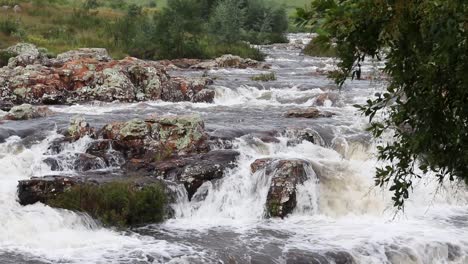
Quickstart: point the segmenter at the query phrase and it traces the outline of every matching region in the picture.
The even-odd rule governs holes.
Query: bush
[[[20,30],[20,23],[11,19],[7,18],[7,19],[0,21],[0,31],[8,36],[14,35],[14,34],[19,32]]]
[[[0,50],[0,67],[2,67],[8,65],[8,63],[9,59],[16,56],[16,54],[15,53],[4,50]]]
[[[107,226],[125,227],[143,224],[160,222],[164,219],[165,211],[166,197],[163,187],[159,184],[153,184],[138,188],[134,184],[125,182],[114,182],[101,185],[86,184],[73,186],[71,190],[65,192],[48,201],[47,204],[53,207],[61,208],[75,211],[84,212],[97,219]]]

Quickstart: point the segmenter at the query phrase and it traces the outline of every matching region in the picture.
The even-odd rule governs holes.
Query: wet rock
[[[266,168],[266,166],[272,162],[274,160],[271,158],[261,158],[263,159],[258,159],[256,160],[250,165],[252,173],[255,173],[260,170]]]
[[[336,114],[326,111],[321,111],[316,108],[312,107],[308,107],[310,108],[300,109],[293,109],[289,110],[286,114],[286,117],[291,118],[314,118],[327,117],[331,117]]]
[[[4,118],[4,119],[9,120],[27,120],[36,118],[45,117],[53,113],[50,109],[44,106],[33,106],[29,104],[21,104],[23,105],[13,107],[9,112]]]
[[[237,158],[239,154],[237,151],[229,150],[216,150],[208,153],[174,158],[159,162],[157,162],[152,169],[154,175],[166,179],[183,183],[188,193],[189,199],[191,199],[198,189],[203,183],[217,179],[223,178],[226,169],[234,167]]]
[[[320,146],[324,146],[326,145],[324,140],[318,132],[313,129],[309,128],[290,128],[285,131],[285,134],[289,139],[287,143],[288,146],[294,146],[303,142],[303,141],[307,141]]]
[[[43,202],[43,203],[59,194],[64,192],[69,189],[80,181],[80,179],[71,177],[66,177],[60,176],[54,177],[49,177],[33,178],[29,180],[24,180],[19,182],[18,187],[18,200],[21,205],[26,205],[33,204],[37,202]]]
[[[165,101],[176,102],[186,101],[199,102],[207,102],[209,103],[213,101],[215,95],[214,91],[209,90],[204,88],[214,82],[208,78],[185,78],[177,77],[171,79],[168,86],[164,87],[161,95],[161,99]]]
[[[68,126],[67,135],[68,137],[74,140],[77,140],[85,136],[89,136],[93,138],[95,137],[95,133],[94,128],[90,127],[89,123],[87,123],[83,117],[79,116],[75,116],[71,118],[69,128]]]
[[[314,105],[321,106],[328,106],[328,107],[336,105],[336,104],[339,99],[339,95],[336,93],[324,93],[322,94],[321,94],[316,97],[315,98]]]
[[[203,69],[226,68],[240,68],[242,69],[249,68],[268,69],[272,66],[264,63],[263,63],[250,59],[245,59],[238,56],[233,55],[227,54],[213,60],[205,61],[191,66],[191,68],[196,69]]]
[[[326,263],[347,264],[357,264],[353,257],[350,253],[343,251],[314,252],[306,252],[298,250],[292,250],[287,253],[286,258],[286,264],[319,264]]]
[[[19,104],[23,103],[38,104],[68,104],[80,102],[98,101],[113,102],[111,101],[131,102],[147,100],[188,101],[194,101],[213,102],[214,93],[203,89],[213,81],[205,78],[188,78],[176,77],[172,78],[167,74],[165,66],[157,62],[147,61],[129,57],[121,60],[112,60],[105,49],[81,49],[60,54],[54,59],[48,59],[45,54],[31,44],[23,44],[8,48],[18,56],[10,59],[11,66],[0,68],[0,95],[3,101]]]
[[[75,161],[73,167],[74,170],[80,172],[92,170],[103,169],[105,168],[107,164],[105,162],[102,158],[94,156],[90,154],[85,153],[81,153]]]
[[[12,102],[4,101],[0,100],[0,110],[5,111],[7,112],[11,110],[12,107],[13,109],[14,104]]]
[[[80,153],[73,155],[68,154],[58,155],[53,157],[49,157],[43,160],[45,164],[49,165],[52,171],[62,171],[71,170],[79,172],[83,172],[93,170],[104,169],[107,165],[104,159],[90,154],[84,153]],[[67,164],[68,161],[71,164]]]
[[[307,170],[310,165],[307,161],[298,159],[278,160],[266,158],[268,159],[260,159],[251,164],[251,168],[254,173],[259,170],[265,168],[265,173],[271,177],[271,182],[267,197],[266,206],[268,215],[271,217],[279,217],[283,218],[292,212],[296,206],[297,201],[296,199],[297,193],[296,195],[297,186],[304,183],[308,178],[308,174]]]

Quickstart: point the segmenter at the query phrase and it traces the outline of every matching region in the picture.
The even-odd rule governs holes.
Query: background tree
[[[376,137],[380,137],[385,131],[393,133],[393,140],[378,147],[378,157],[389,164],[377,169],[376,184],[380,186],[387,186],[394,194],[393,198],[395,206],[402,208],[415,179],[434,175],[442,183],[445,179],[468,182],[468,2],[464,0],[448,0],[442,1],[424,0],[319,0],[312,3],[312,12],[301,15],[312,24],[320,27],[319,33],[323,41],[336,45],[337,56],[342,60],[338,65],[341,70],[334,75],[337,84],[342,85],[347,77],[351,76],[358,63],[370,58],[385,61],[385,72],[390,78],[386,92],[376,95],[375,99],[368,100],[366,105],[358,106],[362,113],[369,117],[370,125],[369,130]],[[378,121],[374,117],[379,113],[383,115]]]
[[[245,16],[245,12],[241,7],[239,1],[235,0],[223,0],[215,7],[210,17],[209,25],[210,31],[213,34],[222,42],[232,43],[241,40],[241,29],[243,25]]]

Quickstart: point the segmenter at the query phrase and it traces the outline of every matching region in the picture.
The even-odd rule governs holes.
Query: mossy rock
[[[99,185],[89,183],[76,185],[64,192],[45,202],[47,204],[53,207],[66,209],[74,211],[83,212],[98,220],[105,226],[113,226],[121,228],[145,224],[162,222],[164,219],[167,200],[163,186],[159,183],[153,183],[140,187],[130,182],[112,182]]]

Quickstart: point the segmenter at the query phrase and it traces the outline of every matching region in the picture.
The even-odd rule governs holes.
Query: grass
[[[121,228],[126,227],[144,224],[161,222],[164,218],[165,214],[166,196],[163,187],[159,184],[153,184],[147,185],[140,189],[136,187],[133,183],[123,182],[114,182],[101,185],[86,184],[82,185],[77,185],[65,192],[46,202],[49,206],[87,213],[92,217],[99,220],[105,226],[113,226]]]

